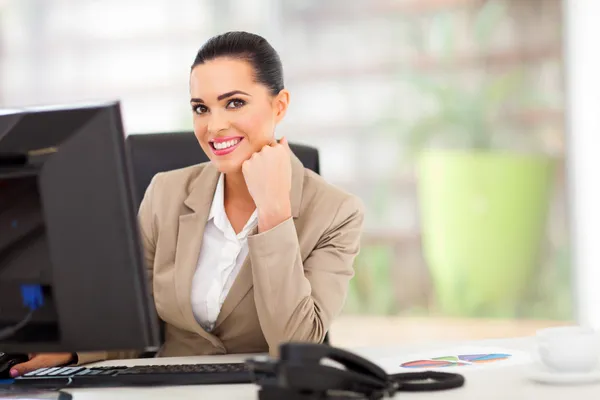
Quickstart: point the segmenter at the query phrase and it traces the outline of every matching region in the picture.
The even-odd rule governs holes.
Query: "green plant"
[[[393,249],[386,245],[373,245],[365,244],[355,262],[355,277],[351,280],[349,293],[344,310],[346,313],[353,314],[392,315],[396,313],[393,292],[393,284],[390,270],[393,260]]]
[[[473,89],[469,89],[458,83],[447,79],[439,83],[422,78],[417,78],[412,81],[419,88],[420,92],[431,97],[435,104],[434,111],[418,119],[407,132],[405,142],[411,151],[420,150],[440,138],[441,145],[449,145],[481,150],[491,150],[495,144],[495,137],[499,129],[499,121],[503,108],[509,101],[518,99],[523,87],[523,72],[519,70],[514,70],[508,73],[490,79]]]
[[[519,145],[523,147],[537,146],[532,141],[532,135],[523,135],[507,115],[515,115],[531,106],[539,106],[541,102],[527,82],[526,70],[520,66],[503,73],[491,73],[486,69],[483,61],[479,69],[483,72],[480,77],[465,70],[458,74],[444,74],[438,77],[422,74],[415,74],[408,77],[408,81],[416,90],[418,97],[423,96],[430,104],[429,111],[424,113],[404,131],[404,135],[400,138],[405,146],[412,152],[431,146],[455,147],[478,150],[489,150],[506,145]],[[501,22],[506,19],[506,3],[499,0],[487,0],[475,14],[472,30],[475,46],[484,61],[493,47],[491,42]],[[441,48],[438,52],[441,56],[440,63],[444,66],[453,67],[461,62],[455,39],[447,17],[440,16],[437,24]]]
[[[519,52],[509,51],[498,53],[490,43],[506,18],[505,3],[498,0],[488,0],[476,14],[472,32],[478,53],[465,55],[455,50],[456,39],[438,40],[442,47],[438,63],[446,73],[413,76],[409,81],[417,91],[415,105],[421,107],[419,116],[402,137],[403,143],[411,152],[418,152],[417,175],[423,254],[433,277],[437,307],[448,315],[510,317],[531,307],[532,300],[525,307],[520,300],[536,295],[527,284],[539,271],[538,248],[542,242],[554,170],[554,158],[543,156],[524,157],[502,150],[540,150],[530,126],[522,126],[521,119],[529,107],[540,105],[525,65],[518,65],[507,71],[501,64],[489,69],[488,61],[516,58]],[[432,147],[460,148],[464,151],[420,151]],[[445,20],[438,25],[445,35],[452,35]],[[465,59],[469,62],[479,59],[472,68],[463,68]],[[419,96],[428,100],[419,105]]]

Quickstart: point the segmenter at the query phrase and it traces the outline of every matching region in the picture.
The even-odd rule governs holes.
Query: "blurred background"
[[[121,99],[127,134],[192,130],[188,85],[189,68],[199,47],[211,36],[229,30],[246,30],[265,36],[280,54],[284,65],[286,87],[292,92],[291,107],[277,134],[319,148],[324,178],[362,197],[368,210],[361,252],[344,313],[332,326],[331,338],[335,345],[356,346],[440,339],[466,339],[527,335],[541,327],[570,323],[573,313],[565,171],[562,0],[223,0],[0,0],[0,107]]]

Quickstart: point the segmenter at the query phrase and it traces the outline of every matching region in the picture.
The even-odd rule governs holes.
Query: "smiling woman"
[[[289,92],[284,88],[282,66],[279,56],[266,40],[258,36],[239,32],[233,32],[211,39],[199,52],[193,64],[190,79],[191,106],[194,112],[194,130],[200,144],[220,172],[225,173],[240,170],[242,163],[265,146],[275,143],[274,133],[275,127],[284,117],[288,107],[290,96]]]
[[[265,38],[245,32],[230,32],[210,39],[199,51],[190,70],[190,94],[195,136],[210,162],[155,175],[140,206],[139,220],[151,288],[158,314],[165,323],[166,340],[157,355],[162,356],[269,352],[276,355],[281,343],[292,341],[322,342],[334,319],[342,309],[353,273],[353,262],[358,253],[363,221],[363,205],[357,198],[325,182],[320,176],[305,168],[289,149],[286,139],[275,140],[275,127],[285,116],[291,94],[284,88],[281,60]],[[40,367],[139,356],[136,352],[66,355],[35,356],[28,362],[15,367],[19,374]]]

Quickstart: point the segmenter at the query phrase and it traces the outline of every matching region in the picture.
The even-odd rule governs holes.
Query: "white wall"
[[[600,130],[600,46],[597,41],[600,36],[600,24],[598,20],[600,13],[600,0],[565,0],[565,40],[567,133],[569,166],[572,237],[575,260],[574,290],[576,314],[578,322],[600,328]]]

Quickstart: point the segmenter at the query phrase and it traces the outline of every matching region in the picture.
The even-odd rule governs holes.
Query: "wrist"
[[[257,207],[258,221],[258,229],[259,233],[267,231],[275,227],[288,219],[292,217],[291,208],[291,204],[289,200],[285,201],[286,202],[277,203],[264,207]]]

